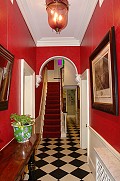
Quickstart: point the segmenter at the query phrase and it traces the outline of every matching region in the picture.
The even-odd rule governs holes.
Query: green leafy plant
[[[14,121],[12,121],[12,126],[20,127],[26,125],[30,125],[34,124],[34,122],[33,118],[30,117],[30,115],[21,115],[14,113],[15,114],[11,114],[10,119]]]

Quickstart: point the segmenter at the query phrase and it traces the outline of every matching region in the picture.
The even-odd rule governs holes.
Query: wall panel
[[[97,3],[97,5],[93,15],[87,30],[82,42],[81,47],[81,48],[80,68],[82,74],[86,68],[89,68],[89,57],[92,52],[98,45],[108,31],[109,31],[110,27],[115,26],[116,40],[117,63],[118,77],[118,92],[120,92],[120,49],[120,1],[118,0],[104,0],[104,1],[101,8]],[[92,109],[91,110],[91,119],[91,127],[97,132],[111,145],[119,152],[120,152],[120,140],[119,142],[120,134],[120,114],[119,116],[115,116],[98,110]],[[120,95],[119,97],[119,103],[120,101]],[[119,105],[119,109],[120,111],[120,107]]]

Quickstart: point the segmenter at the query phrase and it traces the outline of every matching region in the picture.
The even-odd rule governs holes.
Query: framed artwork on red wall
[[[9,99],[10,87],[12,72],[12,71],[14,56],[7,50],[1,45],[0,46],[0,110],[4,110],[8,109],[8,103]]]
[[[98,46],[93,52],[90,56],[89,61],[90,59],[90,67],[91,87],[92,107],[92,108],[100,110],[106,112],[116,115],[118,115],[118,91],[117,74],[116,55],[115,33],[115,30],[113,26],[106,35]]]

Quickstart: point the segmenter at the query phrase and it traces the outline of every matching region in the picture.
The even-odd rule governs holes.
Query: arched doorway
[[[79,118],[80,112],[80,102],[77,101],[78,97],[78,90],[81,91],[78,88],[80,84],[80,74],[79,76],[78,71],[76,65],[68,58],[63,56],[53,56],[55,57],[51,57],[44,62],[40,68],[39,73],[40,74],[36,76],[37,80],[36,83],[36,87],[38,87],[41,81],[42,77],[42,72],[45,66],[50,63],[50,62],[54,60],[54,67],[55,65],[56,69],[59,69],[60,66],[57,66],[57,62],[60,60],[64,60],[65,61],[64,66],[64,94],[66,97],[66,101],[64,98],[65,102],[66,102],[68,115],[72,116],[76,118],[76,123],[79,124],[80,124]],[[59,81],[60,77],[57,72],[59,71],[52,72],[52,70],[48,70],[49,80],[50,81]],[[73,108],[75,113],[74,115],[73,113]]]
[[[39,73],[39,75],[36,75],[36,87],[38,87],[41,81],[42,75],[42,71],[46,64],[52,60],[57,59],[63,59],[70,63],[74,68],[75,70],[75,79],[78,84],[80,83],[80,74],[78,74],[78,71],[76,66],[69,58],[62,56],[55,56],[51,57],[44,62],[40,68]]]
[[[76,121],[76,124],[80,124],[80,99],[78,102],[78,90],[79,92],[79,96],[80,94],[80,89],[77,88],[80,86],[80,74],[78,74],[78,71],[76,66],[69,58],[62,56],[53,56],[55,57],[51,57],[44,62],[40,68],[39,73],[40,74],[36,76],[37,80],[36,82],[36,86],[39,86],[40,83],[42,78],[42,71],[43,71],[45,66],[49,63],[54,60],[64,59],[65,63],[64,68],[65,66],[65,73],[64,71],[65,76],[67,76],[68,77],[63,79],[65,79],[64,89],[66,93],[67,91],[66,99],[66,103],[68,107],[68,108],[66,108],[70,110],[65,110],[68,111],[70,116],[71,116],[72,114],[74,118],[75,115]],[[73,107],[72,108],[73,111],[74,107],[73,105],[75,101],[75,114],[74,116],[71,110],[69,108]],[[72,83],[71,84],[69,80],[70,80],[73,79]],[[74,99],[73,97],[74,95]]]

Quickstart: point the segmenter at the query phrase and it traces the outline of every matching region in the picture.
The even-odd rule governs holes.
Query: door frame
[[[27,104],[27,106],[29,106],[31,111],[30,111],[29,115],[30,114],[32,118],[35,118],[35,73],[33,69],[28,65],[24,59],[21,59],[20,61],[21,67],[20,65],[21,69],[20,73],[21,79],[21,88],[20,103],[21,104],[20,109],[20,114],[27,114],[24,111],[24,104],[26,104],[28,100],[29,99],[30,99],[29,95],[27,99],[25,96],[25,90],[29,89],[30,94],[32,95],[31,98],[31,103],[33,104]],[[26,85],[25,83],[26,79],[28,83]],[[31,86],[32,84],[31,88],[32,87],[30,90],[30,84]]]
[[[90,85],[89,87],[90,83],[89,74],[89,69],[86,69],[83,73],[80,78],[80,146],[82,149],[86,149],[86,147],[89,154],[89,131],[88,127],[89,129],[90,117]],[[86,111],[83,111],[82,109],[84,105],[86,109]],[[83,119],[86,118],[85,120]],[[86,130],[85,128],[86,126]]]

